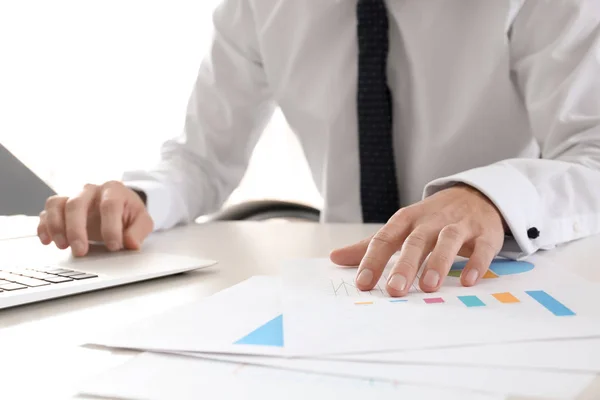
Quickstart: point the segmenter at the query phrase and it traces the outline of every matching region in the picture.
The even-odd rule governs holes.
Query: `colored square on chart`
[[[509,292],[505,292],[503,293],[498,293],[492,294],[492,296],[502,303],[518,303],[521,301]]]
[[[459,278],[460,278],[462,271],[463,270],[450,270],[448,274],[448,276]]]
[[[485,303],[476,296],[472,295],[470,296],[458,296],[458,299],[464,304],[468,307],[476,307],[485,306]]]
[[[428,304],[444,303],[444,302],[443,298],[439,297],[435,298],[428,298],[424,299],[424,302]]]

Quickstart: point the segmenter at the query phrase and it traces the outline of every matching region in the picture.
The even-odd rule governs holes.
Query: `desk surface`
[[[0,372],[3,398],[70,398],[76,394],[80,382],[125,361],[137,353],[124,351],[112,352],[82,347],[92,335],[113,329],[129,322],[133,317],[142,318],[212,294],[255,275],[277,274],[282,261],[292,258],[326,257],[331,249],[363,238],[376,231],[377,225],[361,225],[270,222],[236,222],[186,226],[151,236],[145,244],[144,250],[159,251],[218,260],[219,264],[208,269],[171,277],[0,311]],[[600,269],[595,266],[600,246],[600,236],[565,245],[543,255],[591,280],[600,281]],[[40,245],[36,238],[23,238],[0,241],[0,251],[4,263],[16,259],[34,262],[49,262],[70,257],[69,253]],[[590,398],[600,398],[600,386],[594,392]]]

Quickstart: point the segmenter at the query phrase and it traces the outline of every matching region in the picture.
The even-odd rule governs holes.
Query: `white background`
[[[0,141],[60,193],[77,192],[86,181],[96,183],[119,178],[124,170],[150,167],[157,159],[161,142],[181,133],[188,98],[200,63],[208,47],[212,34],[211,16],[219,0],[165,0],[159,1],[119,0],[0,0]],[[322,201],[310,176],[302,150],[278,111],[257,147],[247,174],[238,190],[230,198],[230,203],[259,198],[289,199],[321,207]]]

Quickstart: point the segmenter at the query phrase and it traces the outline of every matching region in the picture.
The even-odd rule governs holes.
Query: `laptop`
[[[164,253],[145,251],[131,251],[115,253],[108,252],[103,246],[91,245],[91,256],[75,259],[70,259],[54,263],[15,261],[4,259],[0,262],[0,310],[17,306],[147,280],[178,274],[214,265],[216,261]],[[4,147],[0,144],[0,215],[38,215],[43,208],[47,197],[56,193]],[[31,252],[39,251],[42,245],[36,242],[31,242]],[[0,239],[0,244],[6,242]]]

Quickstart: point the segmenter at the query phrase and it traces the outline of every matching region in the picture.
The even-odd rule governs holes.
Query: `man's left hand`
[[[419,282],[420,288],[426,292],[438,291],[458,254],[469,259],[461,275],[461,283],[465,286],[473,286],[483,276],[502,247],[505,233],[503,218],[498,210],[488,198],[474,188],[461,184],[441,191],[418,203],[399,210],[389,220],[375,235],[350,246],[332,251],[330,258],[334,263],[344,266],[355,266],[359,264],[356,281],[359,290],[371,290],[375,286],[391,257],[400,249],[400,255],[389,275],[387,290],[391,296],[403,296],[407,294],[423,262],[430,255]]]

